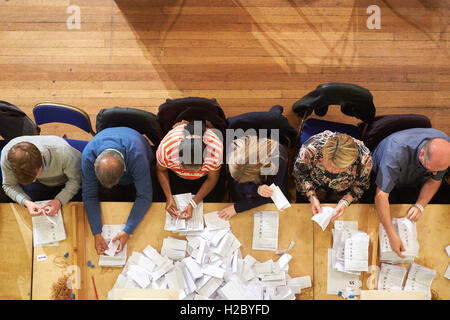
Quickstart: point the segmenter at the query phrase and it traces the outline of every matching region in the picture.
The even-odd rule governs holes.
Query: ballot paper
[[[370,239],[366,233],[362,232],[359,232],[345,240],[344,253],[344,270],[347,271],[357,272],[358,271],[368,271],[368,250]]]
[[[380,272],[378,278],[377,290],[402,290],[404,279],[407,272],[406,268],[399,266],[388,264],[382,263]]]
[[[171,237],[168,237],[163,240],[163,244],[161,250],[161,255],[166,256],[171,259],[174,260],[180,260],[186,257],[187,240],[182,240]]]
[[[450,257],[450,246],[449,244],[446,248],[447,255]]]
[[[273,193],[271,197],[272,200],[278,209],[279,210],[281,211],[290,207],[291,207],[291,205],[288,200],[283,193],[279,187],[272,183],[269,187],[273,190]]]
[[[380,261],[389,263],[393,264],[406,263],[410,263],[414,261],[414,258],[418,256],[419,250],[419,244],[417,240],[417,236],[416,223],[406,218],[393,218],[392,221],[394,228],[396,232],[399,236],[405,249],[405,251],[401,253],[406,257],[404,258],[399,257],[391,248],[388,236],[382,224],[380,222],[379,229],[379,241]]]
[[[270,211],[264,211],[260,212],[254,212],[254,222],[253,235],[252,250],[269,250],[276,251],[278,247],[278,238],[279,216],[278,212]]]
[[[446,270],[444,277],[448,279],[450,279],[450,264],[449,264]]]
[[[348,287],[357,291],[361,288],[360,276],[358,275],[336,271],[332,266],[332,249],[328,249],[328,260],[327,283],[327,293],[332,295],[337,294],[341,291],[342,292]]]
[[[315,221],[322,229],[324,232],[327,227],[331,219],[335,214],[335,209],[331,207],[325,206],[327,207],[322,207],[322,212],[314,215],[313,216],[311,220]]]
[[[111,240],[108,245],[108,250],[105,251],[105,254],[109,256],[115,256],[117,250],[120,244],[120,241],[116,240],[116,241]]]
[[[409,270],[406,282],[404,288],[405,291],[412,290],[422,290],[428,292],[429,299],[431,299],[431,294],[430,290],[431,284],[436,274],[436,271],[414,263],[412,263]]]
[[[104,255],[100,255],[98,265],[100,266],[121,267],[125,265],[127,256],[127,245],[126,243],[121,252],[116,255],[114,249],[114,256]],[[103,225],[102,236],[106,243],[111,244],[112,239],[120,232],[126,227],[122,224],[120,225]],[[111,249],[109,254],[113,253]],[[114,244],[113,243],[114,247],[118,244]]]
[[[58,242],[66,239],[66,235],[62,215],[61,208],[52,218],[44,214],[37,216],[32,216],[33,234],[33,240],[34,246],[50,246],[58,245]],[[49,200],[45,201],[36,202],[37,205],[42,205],[49,201]]]
[[[359,271],[348,268],[346,270],[345,265],[346,253],[345,246],[346,240],[350,238],[359,233],[357,226],[357,221],[338,221],[338,220],[334,222],[335,227],[332,231],[333,235],[332,258],[332,267],[337,271],[355,274],[355,275],[359,275]]]
[[[203,206],[203,202],[199,202],[196,208],[193,209],[192,217],[189,219],[184,219],[172,217],[166,210],[166,218],[165,223],[164,230],[181,233],[184,235],[195,232],[201,231],[204,229]],[[180,211],[184,209],[189,203],[193,199],[193,195],[190,193],[180,194],[174,195],[174,199],[177,205],[177,207]]]
[[[215,211],[210,213],[204,214],[204,220],[206,225],[208,229],[213,230],[228,228],[230,228],[230,224],[229,221],[222,219],[218,217],[218,211]]]

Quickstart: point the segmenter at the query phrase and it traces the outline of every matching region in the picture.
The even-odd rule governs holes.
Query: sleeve
[[[59,200],[61,203],[63,205],[70,201],[73,197],[79,190],[81,186],[81,153],[77,150],[69,146],[64,148],[63,161],[63,173],[67,176],[68,180],[66,183],[64,188],[57,194],[55,198]]]
[[[160,165],[165,168],[168,168],[167,160],[165,154],[164,139],[159,145],[156,152],[156,159],[159,165]]]
[[[318,187],[313,181],[311,177],[311,173],[314,169],[314,159],[317,151],[313,141],[311,143],[303,145],[300,149],[299,153],[294,164],[293,170],[292,174],[295,180],[296,186],[297,191],[305,194],[309,191],[318,189]]]
[[[6,157],[6,152],[3,152],[1,159],[2,181],[2,187],[8,197],[15,201],[24,207],[25,200],[31,200],[31,198],[25,193],[23,189],[20,185],[15,177],[13,172]]]
[[[98,197],[98,181],[95,174],[94,165],[95,160],[85,155],[86,150],[84,150],[82,158],[82,197],[85,211],[87,215],[91,230],[93,235],[98,234],[102,232],[102,223],[100,203]]]
[[[431,178],[434,180],[438,181],[442,180],[446,173],[446,170],[442,171],[437,172],[437,174],[432,176]]]
[[[390,193],[393,189],[398,181],[399,175],[399,169],[398,165],[394,162],[385,154],[381,159],[380,164],[378,170],[376,174],[376,178],[375,183],[379,189],[386,193]]]
[[[360,199],[366,190],[368,190],[370,186],[370,176],[373,164],[369,149],[363,145],[360,145],[359,150],[361,159],[359,168],[358,169],[357,176],[354,183],[350,188],[349,194],[354,198],[354,202]]]
[[[133,167],[131,173],[133,177],[136,190],[136,199],[131,210],[129,217],[128,217],[124,231],[129,234],[132,234],[143,218],[149,209],[152,203],[152,185],[150,169],[150,165],[154,159],[154,155],[151,148],[147,148],[146,156],[142,155],[135,158]]]

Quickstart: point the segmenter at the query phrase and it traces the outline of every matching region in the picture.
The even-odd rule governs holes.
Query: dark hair
[[[9,150],[8,155],[8,160],[14,175],[19,183],[19,184],[23,185],[27,185],[33,182],[36,177],[37,172],[42,166],[42,157],[41,153],[37,147],[33,144],[28,142],[20,142],[15,145]]]
[[[179,153],[180,163],[184,168],[184,166],[195,167],[202,166],[204,159],[204,150],[206,149],[206,145],[203,141],[203,137],[206,131],[206,125],[204,121],[190,121],[184,128],[184,138],[180,141],[179,148]],[[199,125],[201,125],[201,132],[199,129]]]

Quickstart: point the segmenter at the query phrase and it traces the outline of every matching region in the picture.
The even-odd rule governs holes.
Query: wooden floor
[[[48,101],[70,104],[86,110],[94,120],[99,109],[113,106],[136,107],[155,112],[164,99],[191,96],[216,97],[228,116],[250,111],[263,111],[277,104],[282,105],[292,125],[297,127],[298,121],[291,110],[292,104],[319,84],[327,82],[348,82],[366,87],[373,93],[378,115],[396,113],[419,113],[429,116],[434,127],[449,133],[450,86],[448,41],[449,37],[449,2],[445,0],[382,0],[141,0],[0,0],[0,99],[13,103],[30,115],[33,106],[39,102]],[[381,8],[381,30],[369,30],[366,25],[368,6],[376,4]],[[66,25],[70,4],[81,8],[81,30],[69,30]],[[81,138],[83,134],[58,126],[44,129],[43,133],[66,134],[70,137]],[[354,119],[342,115],[337,107],[324,119],[355,123]]]

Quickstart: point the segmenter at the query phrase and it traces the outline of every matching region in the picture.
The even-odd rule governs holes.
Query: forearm
[[[161,167],[158,164],[156,174],[161,187],[167,199],[171,197],[172,197],[171,189],[170,185],[170,181],[168,173],[168,169]]]
[[[424,207],[429,203],[440,187],[442,183],[442,181],[441,180],[437,181],[430,178],[426,181],[422,187],[417,200],[416,203],[420,204],[423,208]]]
[[[197,203],[201,202],[213,189],[216,185],[219,179],[220,174],[220,170],[216,172],[212,172],[208,173],[207,179],[204,182],[198,191],[193,200]]]
[[[389,203],[389,194],[386,193],[377,188],[375,198],[375,208],[377,212],[379,218],[389,237],[393,234],[395,233],[395,229],[391,219]]]

